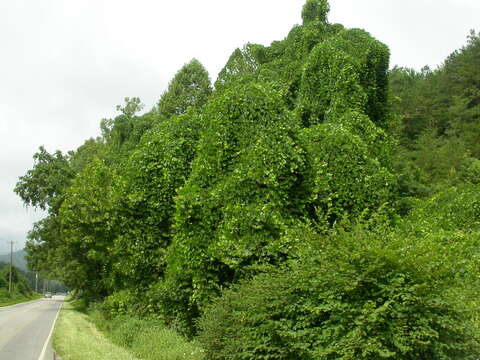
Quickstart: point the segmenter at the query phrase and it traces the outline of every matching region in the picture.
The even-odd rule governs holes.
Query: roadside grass
[[[55,327],[53,339],[53,347],[60,357],[64,360],[104,360],[108,359],[123,360],[139,360],[133,354],[124,348],[114,344],[103,334],[97,329],[93,322],[90,321],[87,315],[75,309],[70,302],[65,302],[61,311]]]
[[[125,345],[138,357],[145,360],[202,360],[204,356],[203,350],[195,344],[187,340],[173,330],[169,329],[157,322],[153,321],[130,318],[120,318],[114,320],[110,336],[115,343]],[[133,337],[132,330],[135,330]]]
[[[26,302],[42,298],[42,294],[34,294],[30,296],[26,296],[21,294],[16,293],[12,294],[9,293],[8,290],[1,288],[0,291],[0,307],[8,306],[13,305],[24,302]]]
[[[76,303],[65,302],[54,330],[53,343],[54,349],[63,360],[102,360],[109,359],[122,360],[126,359],[139,360],[204,360],[204,352],[196,343],[190,342],[173,330],[167,328],[158,321],[141,319],[125,316],[121,316],[110,320],[105,318],[100,310],[96,309],[86,312],[78,310],[83,308],[81,301]]]
[[[196,342],[189,341],[175,331],[166,327],[161,321],[150,319],[141,319],[129,316],[119,316],[110,320],[105,318],[102,311],[94,308],[90,313],[91,319],[96,323],[98,328],[102,329],[109,339],[114,343],[130,350],[134,355],[143,360],[200,360],[204,359],[204,352]]]

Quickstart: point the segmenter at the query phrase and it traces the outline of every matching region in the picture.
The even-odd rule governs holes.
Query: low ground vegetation
[[[103,360],[107,359],[130,360],[138,360],[135,356],[125,349],[111,343],[95,326],[89,319],[86,314],[76,310],[69,302],[64,304],[55,326],[55,330],[53,339],[53,343],[56,353],[64,360]]]
[[[62,310],[55,330],[54,341],[54,346],[59,355],[66,360],[74,360],[95,359],[132,359],[155,360],[204,360],[204,353],[200,346],[194,342],[189,341],[172,329],[167,328],[161,321],[152,319],[142,319],[124,315],[112,318],[103,308],[101,304],[92,305],[88,307],[81,299],[66,303]],[[88,346],[89,342],[95,343],[95,347]],[[89,347],[89,351],[83,351],[83,347]]]
[[[37,294],[31,293],[27,295],[22,294],[17,292],[11,293],[8,292],[8,289],[0,289],[0,306],[7,306],[16,304],[29,301],[38,299],[42,297],[42,295],[41,294]]]

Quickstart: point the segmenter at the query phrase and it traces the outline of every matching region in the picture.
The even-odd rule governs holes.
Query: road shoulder
[[[63,306],[56,324],[53,337],[53,347],[56,353],[64,360],[101,360],[105,359],[128,360],[139,360],[127,350],[112,343],[99,331],[86,315],[76,310],[68,301]]]

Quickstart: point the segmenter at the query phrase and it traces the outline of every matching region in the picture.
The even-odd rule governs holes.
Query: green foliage
[[[53,274],[56,270],[56,248],[61,245],[60,226],[58,216],[51,215],[35,223],[27,235],[28,239],[25,247],[27,254],[26,258],[30,268],[44,273],[45,274]]]
[[[165,120],[174,115],[180,115],[186,113],[189,107],[197,109],[201,108],[207,101],[212,91],[208,72],[198,60],[192,59],[189,63],[185,64],[176,74],[169,84],[168,88],[162,95],[156,107],[156,111],[159,115],[161,120]]]
[[[104,157],[106,152],[106,147],[103,139],[99,137],[95,138],[91,138],[87,140],[75,151],[69,152],[70,158],[70,167],[74,170],[76,174],[80,173],[90,162],[97,158],[100,159]]]
[[[389,55],[388,48],[361,30],[356,29],[352,30],[342,30],[338,34],[319,44],[312,50],[304,67],[300,90],[298,111],[305,126],[317,124],[350,110],[355,110],[366,114],[378,125],[385,126],[387,110],[387,100],[388,88],[387,75]]]
[[[136,150],[131,154],[122,171],[122,178],[118,180],[113,190],[115,194],[115,202],[114,206],[117,210],[118,234],[115,239],[114,252],[122,261],[114,264],[114,270],[126,285],[137,287],[155,282],[164,273],[166,249],[171,241],[171,226],[174,209],[174,198],[178,189],[182,186],[190,174],[192,162],[196,153],[199,131],[202,125],[202,117],[191,113],[175,117],[161,123],[145,135]]]
[[[107,145],[107,151],[101,159],[108,159],[111,164],[117,167],[121,167],[123,159],[136,147],[144,133],[154,125],[157,121],[157,117],[152,113],[147,113],[140,116],[136,115],[143,109],[140,99],[136,97],[131,98],[125,97],[125,106],[117,105],[116,110],[122,113],[113,119],[103,119],[100,124],[103,140]]]
[[[160,321],[152,319],[141,319],[137,317],[125,316],[105,317],[105,312],[99,307],[90,308],[89,314],[90,318],[98,328],[102,330],[113,343],[127,349],[140,359],[151,360],[199,360],[204,358],[203,350],[195,343],[188,340],[177,333],[173,330],[166,328]]]
[[[460,170],[460,177],[463,182],[474,184],[480,184],[480,160],[478,159],[471,158],[466,161],[465,162]]]
[[[30,268],[60,277],[82,295],[86,305],[93,300],[104,300],[93,314],[96,321],[116,342],[131,349],[141,358],[203,358],[198,349],[170,329],[191,337],[195,334],[197,317],[209,359],[462,359],[478,357],[478,274],[480,150],[478,34],[472,33],[466,46],[451,55],[437,71],[395,68],[388,74],[389,49],[364,31],[327,23],[329,7],[327,0],[307,0],[302,12],[303,24],[294,26],[285,39],[265,46],[250,43],[233,52],[212,89],[206,69],[195,59],[180,69],[153,110],[143,114],[140,99],[127,97],[116,118],[101,120],[102,137],[88,140],[74,152],[49,154],[43,147],[35,156],[34,168],[20,179],[15,190],[27,205],[49,210],[48,216],[34,225],[27,246]],[[366,222],[365,228],[354,227],[357,222]],[[477,329],[470,320],[477,319]]]
[[[237,84],[241,82],[246,82],[255,80],[258,74],[262,59],[264,56],[264,47],[256,44],[247,44],[241,49],[237,48],[230,56],[226,64],[219,74],[215,83],[215,89],[220,90],[230,84]]]
[[[431,79],[431,72],[424,71],[420,72],[407,68],[394,67],[389,74],[389,81],[392,94],[392,107],[395,113],[400,115],[402,126],[400,135],[403,144],[409,145],[411,140],[416,139],[420,133],[433,124],[430,112],[432,108],[437,107],[432,103],[433,99],[430,95],[432,91],[428,86],[426,79]]]
[[[0,261],[0,271],[1,271],[3,275],[1,276],[0,277],[0,288],[8,288],[8,282],[3,273],[6,270],[4,270],[7,266],[8,265]]]
[[[420,201],[410,215],[411,223],[421,224],[423,231],[436,230],[440,229],[448,231],[463,231],[465,232],[480,231],[480,184],[461,184],[457,186],[448,188],[423,201]]]
[[[480,72],[479,68],[480,56],[480,34],[472,30],[468,38],[467,45],[451,54],[446,60],[444,66],[444,70],[446,78],[446,85],[450,86],[449,91],[453,94],[459,96],[468,100],[467,109],[475,110],[478,117],[480,102]]]
[[[255,83],[230,88],[210,102],[203,115],[207,122],[202,133],[190,176],[176,199],[175,227],[176,231],[168,265],[172,275],[180,273],[190,279],[190,301],[193,307],[202,303],[215,293],[219,285],[231,282],[242,267],[259,261],[272,260],[282,255],[278,251],[281,234],[289,224],[293,224],[302,200],[299,188],[303,166],[303,150],[297,145],[295,135],[297,125],[283,105],[281,95],[266,84]]]
[[[67,159],[75,177],[60,193],[66,199],[59,213],[38,224],[32,233],[29,248],[31,260],[37,268],[60,274],[67,283],[83,291],[88,298],[106,297],[111,313],[123,314],[130,305],[140,313],[154,316],[191,334],[202,307],[221,289],[256,271],[257,266],[282,263],[302,247],[301,237],[292,235],[313,224],[324,231],[340,220],[369,215],[392,199],[395,180],[387,166],[389,159],[389,139],[378,126],[387,120],[384,78],[388,64],[388,50],[365,32],[328,24],[326,17],[329,10],[328,1],[307,1],[303,13],[304,24],[293,28],[286,38],[267,47],[251,44],[236,50],[220,73],[213,94],[207,72],[196,59],[185,65],[175,76],[153,111],[141,115],[142,106],[139,98],[126,98],[118,116],[101,122],[102,138],[88,141]],[[133,297],[142,292],[148,293],[146,301],[134,301]],[[43,255],[33,255],[38,249]]]
[[[473,30],[468,39],[467,45],[451,54],[442,66],[433,71],[426,67],[420,73],[410,69],[394,68],[390,74],[390,84],[393,96],[392,107],[399,114],[402,125],[399,132],[401,144],[405,147],[400,151],[406,155],[398,158],[404,165],[396,165],[397,168],[420,170],[420,176],[417,182],[413,182],[411,188],[428,188],[427,194],[431,194],[447,187],[466,180],[464,173],[470,164],[480,157],[480,99],[479,95],[480,41],[478,36]],[[402,178],[410,175],[407,173],[402,173]],[[414,195],[425,195],[420,192]]]
[[[55,325],[55,330],[53,334],[53,344],[57,358],[83,360],[111,359],[120,360],[139,360],[131,352],[114,344],[95,327],[88,315],[75,309],[69,301],[63,304],[58,320]]]
[[[402,147],[399,152],[401,156],[396,156],[395,167],[400,171],[402,179],[409,179],[406,192],[416,196],[426,196],[463,182],[476,183],[475,162],[480,158],[480,125],[479,76],[478,69],[480,65],[479,59],[480,43],[478,35],[472,32],[466,46],[450,55],[442,66],[433,71],[425,67],[420,73],[410,69],[394,68],[390,74],[390,84],[393,96],[392,107],[399,114],[401,121],[399,134]]]
[[[57,151],[53,154],[48,153],[42,145],[37,153],[34,154],[34,166],[32,170],[27,171],[26,175],[20,177],[17,183],[14,191],[21,197],[25,204],[44,210],[48,209],[53,213],[57,212],[63,200],[63,194],[65,190],[69,186],[74,174],[69,165],[68,157]]]
[[[383,232],[373,233],[360,229],[350,232],[337,232],[326,238],[318,238],[309,246],[305,246],[303,255],[285,268],[274,268],[225,292],[208,307],[199,322],[201,342],[209,359],[413,359],[476,359],[480,353],[479,337],[471,320],[478,311],[465,297],[478,291],[479,282],[475,279],[478,268],[478,248],[480,237],[433,234],[423,238]]]
[[[66,199],[60,211],[62,232],[62,248],[56,250],[63,264],[63,277],[66,283],[94,298],[105,294],[110,285],[111,263],[115,260],[111,257],[113,237],[115,226],[112,201],[111,186],[113,175],[111,170],[102,160],[94,160],[76,177],[68,190]]]
[[[173,331],[163,327],[159,327],[151,326],[140,332],[132,344],[131,348],[134,353],[146,360],[199,360],[204,359],[204,352],[198,345],[189,342],[184,338]],[[153,338],[157,340],[152,342]]]
[[[335,25],[312,23],[304,26],[295,25],[284,40],[273,42],[270,47],[261,49],[261,56],[257,56],[261,65],[258,71],[258,77],[263,81],[269,82],[275,85],[283,95],[285,102],[289,109],[293,109],[297,105],[303,69],[311,51],[318,44],[337,34],[344,27]]]
[[[120,290],[107,297],[103,301],[99,310],[103,314],[107,314],[109,318],[115,318],[120,316],[124,316],[131,315],[135,313],[137,309],[136,305],[138,296],[131,291],[127,290]]]
[[[24,302],[35,300],[40,298],[40,295],[29,292],[25,295],[21,293],[16,291],[12,293],[8,293],[8,289],[0,287],[0,307],[13,305]]]
[[[12,274],[11,280],[12,288],[10,293],[8,292],[10,279],[10,264],[0,263],[0,304],[22,299],[26,300],[32,297],[33,292],[29,285],[24,273],[18,269],[14,266],[12,266]]]
[[[302,141],[307,151],[309,168],[306,178],[309,197],[308,206],[310,218],[321,224],[332,224],[339,220],[349,218],[354,219],[360,216],[366,216],[388,202],[393,203],[395,198],[396,178],[381,162],[382,151],[385,155],[386,147],[382,142],[386,136],[366,116],[354,113],[350,113],[334,122],[330,122],[310,127],[302,131]]]
[[[328,0],[307,0],[303,8],[302,13],[302,17],[304,25],[312,23],[327,23],[327,16],[330,10],[330,6],[329,5]]]
[[[461,138],[451,136],[447,137],[437,137],[435,132],[425,131],[420,135],[415,143],[415,147],[413,153],[415,159],[415,163],[423,173],[423,180],[426,184],[439,185],[453,183],[458,177],[458,173],[469,159],[468,152],[465,144]]]

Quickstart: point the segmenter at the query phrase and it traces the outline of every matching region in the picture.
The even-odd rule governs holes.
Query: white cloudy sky
[[[101,118],[115,116],[114,108],[127,96],[139,96],[149,109],[159,97],[176,71],[193,57],[198,58],[208,69],[213,79],[236,47],[250,41],[267,45],[284,37],[293,25],[301,22],[300,13],[305,0],[185,0],[181,1],[141,0],[132,1],[116,0],[0,0],[0,253],[5,252],[6,240],[15,239],[17,249],[21,248],[32,223],[43,215],[24,208],[20,200],[12,191],[18,178],[32,167],[32,155],[42,144],[50,151],[58,149],[65,151],[77,148],[85,139],[99,134],[98,124]],[[419,69],[425,65],[437,67],[447,55],[464,44],[470,29],[480,30],[480,0],[330,0],[331,8],[330,20],[347,26],[364,28],[389,46],[392,54],[391,63]]]

